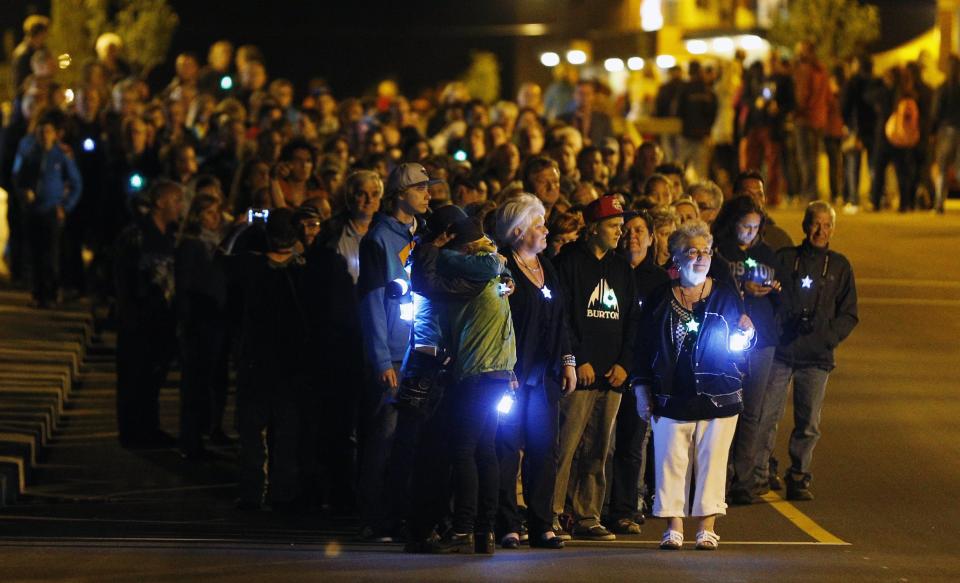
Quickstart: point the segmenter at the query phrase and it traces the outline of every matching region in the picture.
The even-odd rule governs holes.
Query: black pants
[[[499,472],[495,443],[498,421],[497,404],[509,386],[509,382],[482,374],[465,379],[451,393],[453,413],[451,432],[452,461],[454,470],[454,505],[453,528],[458,533],[493,531],[497,511]]]
[[[637,413],[636,398],[632,390],[624,391],[616,423],[616,444],[613,456],[609,514],[611,520],[632,519],[638,512],[640,485],[643,481],[643,476],[650,431],[649,424],[641,419]]]
[[[76,210],[65,219],[61,243],[61,283],[65,288],[72,289],[83,295],[87,292],[85,269],[83,258],[83,248],[87,223],[92,219],[88,216],[81,216]]]
[[[238,383],[238,420],[240,439],[240,499],[243,504],[260,505],[268,498],[271,504],[291,503],[299,496],[301,487],[299,471],[302,453],[299,448],[301,436],[304,405],[303,383],[291,378],[279,378],[275,370],[256,370],[242,369]],[[269,492],[265,489],[269,482]]]
[[[170,363],[176,351],[176,340],[172,314],[167,318],[159,318],[155,321],[134,326],[121,324],[117,340],[117,387],[116,404],[119,439],[122,444],[131,443],[156,433],[159,429],[159,392],[167,376]]]
[[[451,455],[450,440],[451,423],[455,423],[451,405],[454,401],[448,397],[452,391],[446,391],[431,416],[416,416],[409,421],[403,420],[405,416],[414,415],[413,411],[401,411],[399,425],[419,423],[419,431],[413,459],[410,493],[410,513],[407,518],[407,525],[410,536],[415,540],[422,540],[428,537],[435,528],[440,532],[446,529],[442,526],[448,521],[450,514],[451,486]]]
[[[895,148],[888,142],[884,141],[878,145],[872,164],[871,200],[875,211],[880,210],[885,189],[886,179],[886,168],[892,162],[895,167],[900,195],[899,211],[913,210],[915,202],[916,180],[916,159],[914,149],[906,148]]]
[[[203,448],[202,435],[211,430],[211,422],[217,399],[215,385],[218,381],[216,373],[223,357],[224,348],[223,343],[224,338],[223,327],[218,319],[205,319],[201,321],[185,323],[181,328],[180,339],[181,361],[180,408],[180,432],[179,437],[180,447],[184,452],[197,453]]]
[[[552,527],[552,503],[558,463],[558,452],[559,408],[557,399],[544,383],[522,386],[517,394],[518,399],[513,411],[501,417],[497,437],[497,452],[500,470],[499,503],[497,526],[499,535],[519,531],[522,519],[517,500],[517,475],[520,470],[520,450],[524,452],[522,473],[523,495],[527,508],[528,526],[534,536],[539,536]]]
[[[343,375],[325,379],[324,386],[318,387],[317,412],[320,421],[314,432],[317,456],[313,460],[317,464],[313,475],[317,496],[338,510],[353,512],[356,504],[357,456],[357,427],[358,395],[351,379],[356,376]]]
[[[32,267],[33,283],[33,297],[37,302],[49,304],[56,302],[59,288],[61,240],[63,230],[63,226],[57,215],[56,209],[42,212],[27,212],[27,234],[29,245],[29,255]]]

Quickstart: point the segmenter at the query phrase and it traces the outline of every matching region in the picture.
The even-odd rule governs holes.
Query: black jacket
[[[779,250],[778,257],[783,269],[781,278],[783,307],[780,312],[781,335],[776,354],[777,359],[793,365],[817,366],[831,371],[835,366],[834,350],[852,331],[858,322],[857,294],[852,268],[848,260],[840,253],[812,246],[805,240],[800,246]],[[809,323],[800,322],[805,314]]]
[[[728,262],[730,272],[740,289],[743,289],[743,282],[750,280],[761,283],[778,279],[779,261],[771,248],[763,242],[759,242],[747,250],[741,250],[735,240],[718,238],[716,245],[719,252]],[[776,311],[780,302],[779,293],[772,292],[763,297],[756,297],[743,293],[743,306],[757,330],[757,349],[777,345],[778,333],[776,318]]]
[[[569,343],[568,321],[565,313],[566,305],[557,270],[545,255],[540,256],[546,292],[538,288],[526,277],[509,250],[504,249],[508,268],[517,275],[515,279],[515,291],[509,298],[516,340],[517,358],[515,373],[520,383],[542,382],[544,376],[559,377],[562,355],[572,354]],[[558,383],[547,383],[548,395],[558,401],[560,397]]]
[[[637,319],[639,314],[633,270],[625,259],[610,251],[599,261],[583,240],[565,246],[555,261],[563,291],[570,333],[570,345],[578,365],[591,364],[598,380],[590,388],[610,388],[603,376],[614,364],[618,364],[629,374],[633,361],[633,345],[635,340]]]
[[[731,352],[728,348],[730,334],[735,331],[741,315],[738,291],[714,278],[712,291],[705,301],[705,307],[692,357],[694,361],[692,367],[696,381],[695,393],[715,397],[720,397],[737,394],[741,389],[742,374],[737,364],[743,362],[744,352]],[[671,303],[676,281],[657,289],[646,302],[641,314],[633,378],[634,382],[651,386],[654,394],[668,396],[687,391],[675,386],[674,375],[677,364],[670,325]]]

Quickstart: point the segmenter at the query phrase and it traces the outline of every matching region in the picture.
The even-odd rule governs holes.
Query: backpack
[[[900,98],[897,103],[893,112],[886,122],[885,127],[885,134],[891,145],[900,148],[911,148],[917,145],[920,139],[919,118],[919,113],[916,101],[911,98]]]

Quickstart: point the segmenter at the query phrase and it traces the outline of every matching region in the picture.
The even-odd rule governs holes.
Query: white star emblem
[[[802,288],[809,289],[811,288],[813,281],[809,276],[810,275],[806,275],[801,281],[801,284]]]
[[[547,300],[552,299],[552,293],[550,289],[545,285],[541,288],[541,291],[543,295]]]
[[[697,332],[699,328],[700,324],[695,320],[691,320],[686,323],[686,327],[688,332]]]

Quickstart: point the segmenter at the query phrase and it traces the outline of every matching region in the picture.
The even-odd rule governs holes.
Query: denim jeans
[[[772,346],[752,351],[748,358],[748,371],[743,387],[743,410],[739,417],[730,456],[731,476],[730,491],[751,491],[754,484],[754,469],[757,451],[763,442],[760,430],[761,413],[763,409],[775,347]]]
[[[755,475],[760,481],[768,477],[767,464],[775,446],[778,424],[785,410],[787,395],[791,380],[793,381],[794,427],[789,440],[789,453],[791,460],[790,474],[797,478],[811,476],[813,450],[821,434],[819,428],[829,371],[815,366],[794,366],[775,359],[771,367],[769,383],[761,412],[759,438],[763,448],[758,448]]]
[[[960,176],[960,128],[949,125],[943,125],[937,133],[936,160],[940,170],[940,175],[937,181],[934,208],[943,211],[947,192],[946,178],[951,168]]]
[[[805,201],[818,200],[817,178],[818,158],[822,139],[821,132],[809,126],[800,125],[796,126],[796,155],[800,181],[800,194]]]
[[[478,374],[463,380],[453,390],[453,394],[449,395],[452,407],[451,456],[454,478],[454,501],[453,528],[456,533],[493,532],[498,504],[499,469],[495,443],[499,416],[497,409],[498,403],[509,387],[509,381]]]
[[[565,397],[561,403],[560,456],[556,482],[553,498],[553,511],[556,516],[563,513],[569,484],[571,494],[573,515],[579,527],[587,528],[600,524],[600,515],[606,488],[605,462],[609,454],[613,427],[619,409],[622,394],[611,390],[577,390]],[[579,447],[579,459],[575,468],[573,462]]]
[[[845,195],[845,202],[855,206],[860,206],[860,193],[862,160],[865,149],[856,148],[844,153],[844,170],[846,182]],[[869,148],[865,148],[869,155]]]

